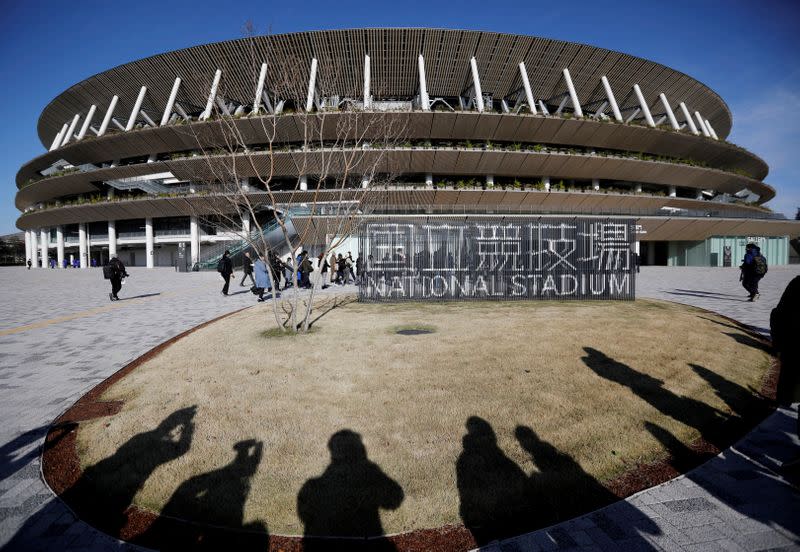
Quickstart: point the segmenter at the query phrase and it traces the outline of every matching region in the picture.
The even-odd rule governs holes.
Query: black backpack
[[[224,272],[225,268],[225,261],[224,257],[218,261],[217,268],[217,272],[222,273]]]
[[[759,254],[753,258],[754,272],[756,275],[763,276],[767,274],[768,270],[767,260],[763,255]]]
[[[110,264],[108,265],[104,265],[103,268],[103,275],[104,279],[109,280],[113,277],[114,270],[112,266]]]

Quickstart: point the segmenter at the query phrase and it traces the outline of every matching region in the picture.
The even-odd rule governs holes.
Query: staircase
[[[216,270],[219,261],[228,249],[234,267],[241,266],[245,251],[254,252],[251,243],[260,247],[262,241],[258,230],[253,230],[248,239],[220,242],[209,246],[201,247],[199,260],[196,266],[196,270]],[[262,228],[263,237],[270,249],[279,256],[288,253],[283,232],[277,222],[273,221],[271,224]],[[297,235],[290,216],[286,213],[284,221],[290,240]]]

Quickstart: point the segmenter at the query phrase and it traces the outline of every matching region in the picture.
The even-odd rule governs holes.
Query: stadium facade
[[[256,158],[269,156],[274,176],[287,182],[282,192],[301,202],[305,194],[327,192],[314,184],[317,174],[297,158],[323,154],[293,147],[302,141],[298,120],[304,113],[325,111],[333,119],[349,110],[404,119],[405,137],[384,153],[386,166],[396,173],[391,185],[370,190],[370,183],[354,177],[352,186],[380,196],[381,217],[433,214],[458,218],[585,217],[634,220],[641,264],[737,266],[747,242],[757,241],[773,266],[789,262],[789,239],[800,235],[800,224],[761,207],[776,194],[764,181],[769,169],[761,158],[725,140],[733,126],[729,107],[713,90],[685,74],[652,61],[596,47],[543,38],[474,31],[427,29],[354,29],[265,36],[192,47],[124,64],[79,82],[52,100],[39,117],[38,134],[46,152],[22,166],[17,175],[18,228],[25,232],[26,255],[37,266],[74,261],[83,267],[102,263],[115,254],[129,265],[160,266],[199,262],[214,245],[242,239],[216,225],[201,183],[195,179],[200,164],[208,163],[202,129],[227,115]],[[266,140],[259,118],[278,120],[272,152],[263,151]],[[263,190],[246,174],[242,182],[257,200]]]

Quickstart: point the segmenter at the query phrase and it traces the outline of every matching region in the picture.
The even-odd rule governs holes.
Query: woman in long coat
[[[258,289],[259,301],[263,301],[263,295],[265,290],[272,291],[272,287],[267,270],[268,270],[267,265],[263,258],[260,255],[254,264],[255,286]]]

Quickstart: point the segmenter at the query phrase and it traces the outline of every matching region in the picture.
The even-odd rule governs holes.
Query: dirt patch
[[[300,503],[303,488],[310,488],[311,503],[325,503],[327,475],[352,476],[346,471],[333,472],[333,438],[345,428],[353,428],[346,454],[363,447],[362,471],[373,466],[403,489],[398,508],[375,508],[380,533],[403,532],[387,539],[402,550],[462,550],[491,537],[508,536],[564,519],[662,481],[716,453],[766,413],[767,401],[758,397],[770,360],[743,328],[733,336],[718,329],[719,325],[675,304],[642,302],[623,304],[514,305],[500,308],[469,308],[467,317],[458,305],[390,307],[354,304],[322,322],[317,334],[279,341],[279,349],[267,352],[255,349],[276,340],[255,339],[269,313],[254,309],[196,332],[152,358],[117,385],[106,384],[83,405],[106,413],[97,402],[126,401],[121,413],[82,423],[76,432],[79,411],[63,418],[48,438],[44,473],[55,490],[65,494],[79,482],[82,473],[119,454],[126,444],[176,411],[198,405],[189,422],[193,441],[186,451],[153,469],[131,498],[118,535],[151,546],[163,535],[182,535],[182,543],[233,541],[262,548],[269,532],[269,548],[293,549],[301,540],[276,535],[308,532],[309,522],[321,528],[320,513]],[[157,516],[154,512],[190,504],[181,493],[233,473],[247,480],[247,492],[222,508],[238,512],[226,531]],[[658,335],[666,311],[673,318],[675,341],[629,352],[596,330],[614,328],[613,334]],[[578,500],[560,500],[556,514],[539,511],[533,521],[521,498],[555,488],[576,490]],[[421,317],[441,330],[434,336],[395,336],[401,343],[392,343],[388,327],[417,324]],[[502,476],[501,464],[509,466],[503,486],[482,484],[490,502],[483,501],[474,462],[490,462],[485,471]],[[497,498],[512,499],[511,523],[493,523],[488,513]],[[520,328],[541,329],[543,321],[551,325],[544,333],[550,345],[523,346]],[[476,367],[467,366],[463,354],[454,361],[448,356],[478,342]],[[346,353],[345,362],[335,365],[329,342],[332,327],[342,333],[334,342]],[[324,381],[312,381],[303,370],[303,359],[325,374]],[[573,351],[562,355],[560,366],[538,361],[535,354],[551,359],[559,348]],[[421,342],[404,352],[402,342],[437,339],[442,351]],[[221,362],[204,368],[191,359],[220,355]],[[471,386],[446,386],[442,382],[456,376],[473,381]],[[490,358],[501,363],[491,380],[485,380]],[[334,486],[334,506],[346,503],[342,488]],[[352,340],[348,321],[363,341],[362,349]],[[574,329],[591,325],[576,345]],[[50,482],[56,471],[67,474],[60,485]],[[420,527],[413,522],[417,511],[428,516]],[[465,320],[484,324],[468,334]],[[242,344],[251,344],[257,352],[248,359]],[[214,393],[239,386],[235,397]],[[209,354],[198,347],[223,342]],[[376,547],[381,539],[359,542],[359,546]],[[548,402],[549,417],[534,406]],[[385,391],[367,380],[383,378]],[[687,327],[701,337],[687,342]],[[280,502],[285,522],[280,521],[274,498]],[[615,437],[621,427],[629,431],[624,440]],[[644,450],[632,446],[649,436]],[[225,410],[202,412],[214,403]],[[84,470],[74,465],[79,450]],[[265,386],[263,379],[277,380],[280,385]],[[258,412],[262,401],[276,404]],[[397,417],[401,407],[414,415]],[[441,379],[437,381],[430,373],[434,365]],[[535,386],[524,379],[538,374]],[[298,359],[297,347],[310,356]],[[159,507],[152,497],[165,496]],[[618,417],[630,407],[631,417]],[[607,419],[604,409],[619,416]],[[700,411],[685,417],[686,409]],[[297,439],[308,441],[295,449]]]

